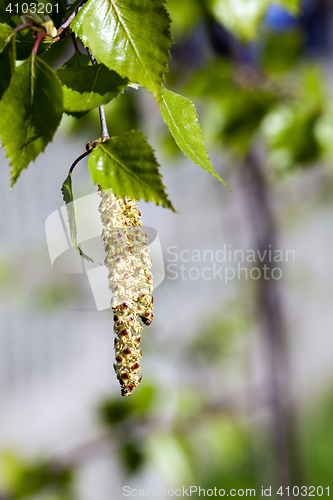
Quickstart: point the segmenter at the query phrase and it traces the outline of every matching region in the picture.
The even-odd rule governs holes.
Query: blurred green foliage
[[[188,35],[190,30],[193,29],[193,25],[199,20],[202,13],[202,7],[200,2],[191,0],[182,0],[181,2],[177,0],[168,0],[168,10],[173,21],[172,29],[173,35],[177,37],[181,37],[185,35]]]
[[[277,170],[282,171],[290,170],[311,164],[321,156],[323,149],[316,133],[317,125],[325,112],[327,100],[326,92],[323,87],[324,78],[321,70],[316,66],[305,66],[300,68],[291,83],[290,90],[290,96],[277,104],[265,118],[262,125],[262,132],[268,148],[268,160],[271,166]],[[288,81],[284,87],[288,89]]]
[[[222,314],[210,314],[208,320],[203,319],[203,323],[193,338],[187,354],[192,359],[194,358],[200,361],[213,364],[219,363],[235,349],[235,345],[242,335],[248,331],[251,321],[244,309],[244,305],[241,307],[234,303],[227,306]]]
[[[291,70],[298,61],[299,59],[304,41],[301,31],[296,28],[294,28],[285,32],[272,32],[268,30],[266,32],[261,38],[260,42],[262,47],[261,63],[265,71],[273,73],[282,73]]]
[[[53,497],[56,500],[66,499],[70,500],[71,491],[72,473],[67,470],[63,470],[57,471],[52,463],[46,460],[23,460],[9,450],[1,455],[0,460],[1,481],[3,490],[10,495],[13,500],[27,497],[46,488]]]
[[[15,276],[15,268],[13,262],[9,259],[7,255],[1,255],[0,258],[0,290],[5,287],[12,287],[13,276]]]
[[[119,396],[114,397],[102,402],[99,408],[99,414],[101,422],[109,428],[111,434],[117,442],[119,450],[119,456],[122,461],[127,472],[132,473],[138,471],[145,461],[143,438],[137,435],[136,430],[147,418],[151,418],[153,411],[154,400],[156,392],[155,388],[146,384],[139,387],[131,398],[119,398]]]
[[[99,410],[101,421],[111,426],[116,425],[122,422],[135,419],[136,421],[144,419],[149,414],[151,414],[151,409],[154,399],[155,389],[149,385],[145,385],[137,390],[131,398],[123,398],[115,397],[102,403]]]
[[[45,272],[45,275],[31,277],[28,273],[21,273],[15,265],[15,258],[19,257],[7,254],[9,253],[3,252],[0,256],[0,297],[4,304],[7,301],[15,301],[16,305],[23,309],[31,310],[31,308],[48,311],[62,307],[68,307],[76,302],[80,296],[80,290],[73,280],[73,277],[65,274],[49,273]],[[24,259],[24,265],[30,270],[34,268],[37,258],[40,264],[49,257],[39,251],[35,252],[31,250],[24,257],[20,254],[19,259]],[[48,264],[46,261],[47,271],[49,271]],[[29,287],[30,294],[26,294]]]
[[[72,281],[66,280],[55,281],[57,280],[51,282],[43,283],[36,287],[34,295],[34,306],[40,309],[49,310],[61,307],[69,307],[70,304],[78,300],[79,291]]]
[[[299,0],[217,0],[208,0],[208,4],[211,11],[218,21],[242,40],[247,41],[258,37],[258,27],[264,16],[269,6],[273,4],[279,4],[294,14],[298,14],[300,4]]]
[[[311,404],[303,416],[301,420],[302,439],[301,444],[304,459],[306,482],[308,485],[328,487],[332,490],[333,486],[332,464],[333,462],[333,428],[332,424],[333,416],[333,406],[332,389],[328,387],[328,393],[323,395],[319,400]]]
[[[229,152],[240,157],[245,157],[253,145],[261,139],[267,149],[267,161],[269,166],[280,173],[311,165],[322,156],[331,152],[332,122],[332,112],[331,101],[325,89],[325,81],[322,71],[317,64],[300,62],[289,71],[275,72],[276,69],[288,68],[292,51],[286,43],[288,39],[283,36],[275,39],[275,51],[280,57],[280,63],[269,55],[265,56],[265,45],[262,57],[264,63],[270,60],[273,72],[265,73],[247,65],[238,65],[224,59],[217,59],[208,67],[195,73],[184,90],[189,94],[202,99],[202,128],[208,143],[213,147],[223,146],[228,148]],[[287,60],[282,60],[285,51]],[[294,45],[293,36],[289,40]]]

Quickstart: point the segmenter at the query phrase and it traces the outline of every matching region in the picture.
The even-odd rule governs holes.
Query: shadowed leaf
[[[16,51],[15,44],[15,36],[13,33],[11,28],[6,24],[0,24],[0,66],[1,70],[0,81],[0,100],[7,89],[9,85],[15,70]]]
[[[61,69],[57,70],[57,75],[63,84],[64,100],[64,110],[67,112],[86,112],[105,104],[118,96],[127,86],[127,80],[122,78],[115,72],[110,70],[102,63],[94,66],[76,67]]]
[[[75,248],[82,257],[91,262],[95,262],[94,260],[84,253],[80,247],[77,242],[77,216],[72,188],[71,172],[68,176],[62,185],[61,191],[63,195],[63,199],[65,202],[69,221],[71,240]]]
[[[12,185],[14,185],[22,170],[41,153],[52,139],[61,119],[63,108],[63,99],[61,85],[52,69],[45,63],[37,57],[32,56],[17,68],[12,78],[11,82],[0,103],[0,134],[12,167]]]

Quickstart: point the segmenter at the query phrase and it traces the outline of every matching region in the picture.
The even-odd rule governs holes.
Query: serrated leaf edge
[[[161,102],[163,90],[163,84],[165,80],[165,74],[168,70],[168,62],[171,57],[170,49],[168,49],[167,52],[168,57],[166,62],[162,71],[157,74],[159,77],[159,82],[158,87],[160,91],[158,93],[152,92],[155,99],[159,102]],[[169,23],[168,29],[167,29],[170,40],[170,45],[174,44],[171,30],[170,25],[171,27],[172,20],[168,11],[165,5],[167,0],[162,0],[162,7],[168,19]],[[130,84],[135,84],[139,82],[132,82],[128,74],[124,73],[120,73],[118,68],[118,74],[123,78],[127,78]],[[140,57],[132,43],[131,44],[147,76],[149,76],[142,62]],[[89,46],[87,38],[85,40],[81,39],[73,28],[76,35],[81,41],[85,48]],[[90,2],[88,1],[84,6],[80,12],[82,17]],[[113,6],[116,12],[116,9],[114,0],[109,0]],[[124,27],[119,18],[119,15],[117,14],[120,23],[123,27],[124,31],[126,31]],[[115,71],[115,69],[103,63],[108,68]],[[149,78],[150,81],[155,84],[155,82],[153,79]],[[71,24],[76,20],[74,18]],[[146,88],[143,84],[142,87]]]
[[[13,188],[13,187],[17,181],[23,170],[24,170],[28,167],[31,162],[35,162],[38,156],[45,151],[46,147],[52,142],[53,142],[53,138],[56,132],[56,129],[49,142],[44,146],[36,157],[32,160],[22,169],[20,171],[15,177],[13,173],[12,172],[11,178],[11,182],[10,187]],[[62,85],[54,70],[46,63],[43,60],[32,54],[30,57],[31,57],[31,86],[33,86],[33,81],[34,77],[33,70],[34,65],[33,64],[34,60],[37,59],[41,62],[45,64],[54,74],[58,81],[61,87],[62,87]],[[13,167],[13,165],[7,149],[6,145],[3,145],[6,151],[6,158],[8,158],[11,166]],[[30,105],[29,103],[30,108],[32,107],[32,103],[30,99]],[[61,119],[61,117],[58,126],[59,127]],[[24,62],[28,61],[28,59],[27,58]],[[5,91],[7,92],[9,88],[10,87]],[[62,112],[62,114],[64,110],[63,108]]]
[[[94,260],[86,254],[83,251],[79,245],[76,240],[77,230],[77,215],[74,198],[72,191],[72,183],[71,179],[72,175],[70,172],[65,180],[62,184],[61,190],[63,197],[63,201],[65,202],[68,219],[69,226],[70,230],[70,234],[73,245],[80,255],[82,257],[88,261],[102,265]],[[65,190],[68,194],[72,201],[71,201],[73,209],[73,219],[71,222],[70,210],[69,212],[68,204],[66,200],[66,195]],[[67,180],[70,185],[71,189],[69,190],[66,184]]]
[[[105,149],[104,144],[109,141],[105,141],[105,143],[99,144],[97,147],[101,149],[103,153],[107,155],[118,165],[140,184],[146,188],[147,184],[143,181],[134,173],[125,166],[115,157],[107,150]],[[133,130],[129,132],[125,132],[122,136],[128,134],[134,134],[140,137],[143,141],[150,149],[151,153],[158,167],[160,165],[157,161],[154,150],[148,142],[146,137],[138,130]],[[154,202],[157,206],[163,206],[164,208],[168,208],[175,212],[176,212],[171,202],[168,197],[165,189],[166,189],[162,181],[162,176],[157,167],[157,174],[162,187],[165,193],[167,205],[166,206],[161,202],[158,203]],[[148,185],[149,189],[152,189],[155,194],[160,197],[159,193],[154,190]],[[150,202],[152,200],[141,198],[146,202]],[[115,136],[110,138],[111,139],[121,136]]]
[[[209,169],[202,164],[202,160],[200,158],[193,150],[185,139],[182,139],[186,145],[197,159],[196,164],[206,171],[212,175],[221,182],[231,191],[230,186],[226,184],[226,183],[214,170],[213,166],[211,164]],[[200,135],[202,140],[203,146],[207,156],[208,161],[210,162],[207,150],[204,143],[204,139],[201,130],[200,131],[199,119],[196,108],[193,102],[189,99],[182,96],[180,96],[186,99],[190,103],[193,108],[195,112],[197,122],[199,126]],[[183,135],[180,130],[171,113],[162,93],[162,99],[163,103],[166,108],[170,117],[176,128],[181,136]],[[179,144],[180,141],[173,135],[171,130],[169,129],[171,134],[174,138],[174,139],[178,146],[186,156],[188,156],[184,152]],[[193,161],[190,157],[189,160]],[[163,89],[166,90],[168,89]],[[178,95],[180,94],[175,94]]]

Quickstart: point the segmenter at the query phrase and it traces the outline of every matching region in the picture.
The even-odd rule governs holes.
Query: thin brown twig
[[[72,42],[75,50],[75,52],[80,52],[78,46],[75,35],[74,33],[71,33]]]
[[[57,29],[58,35],[62,35],[63,32],[68,29],[70,25],[73,20],[78,13],[83,7],[87,1],[88,0],[83,0],[76,10],[70,15],[66,21],[64,21],[58,29],[58,31]]]

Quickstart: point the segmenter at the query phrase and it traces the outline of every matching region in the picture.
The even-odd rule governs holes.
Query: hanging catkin
[[[113,294],[111,305],[114,315],[115,347],[115,361],[114,368],[121,386],[121,395],[126,396],[131,395],[140,382],[142,377],[138,375],[142,354],[139,348],[141,337],[142,323],[149,326],[153,319],[153,277],[150,271],[151,261],[147,244],[148,240],[146,233],[142,228],[141,214],[137,208],[138,202],[128,197],[124,199],[112,193],[108,193],[100,189],[99,194],[102,199],[99,208],[102,223],[104,227],[102,234],[106,254],[105,263],[108,269],[109,288]]]

